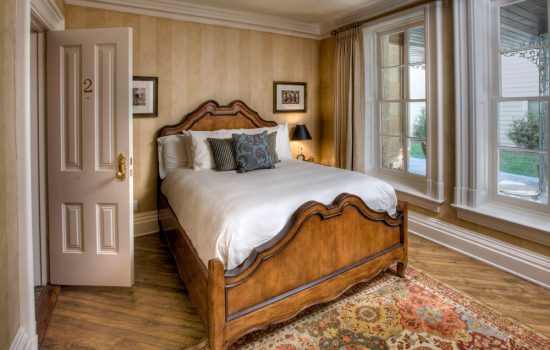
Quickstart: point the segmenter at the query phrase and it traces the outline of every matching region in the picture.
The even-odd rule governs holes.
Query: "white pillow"
[[[284,123],[286,124],[281,124],[274,127],[269,127],[249,129],[240,129],[239,132],[246,134],[256,134],[265,131],[269,134],[276,131],[277,132],[276,141],[276,150],[279,160],[286,160],[293,159],[291,151],[288,128],[288,123]]]
[[[211,169],[215,168],[215,163],[210,145],[207,138],[231,138],[233,133],[238,133],[239,131],[235,129],[230,130],[226,129],[211,131],[196,131],[190,130],[191,139],[192,167],[195,170]]]
[[[289,139],[288,124],[287,123],[271,127],[247,129],[224,129],[213,131],[196,131],[190,130],[191,138],[190,156],[189,157],[190,161],[194,170],[211,169],[215,168],[215,163],[212,151],[207,138],[231,138],[233,133],[240,134],[257,134],[267,130],[268,133],[277,132],[276,143],[276,150],[279,160],[286,160],[293,159],[291,152]]]
[[[161,179],[164,179],[170,170],[176,168],[185,168],[190,167],[189,152],[191,134],[187,131],[185,131],[181,134],[164,136],[157,139],[159,166],[159,175]]]

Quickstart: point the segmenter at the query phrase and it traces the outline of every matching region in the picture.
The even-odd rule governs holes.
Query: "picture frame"
[[[133,76],[132,93],[132,98],[133,116],[137,118],[154,118],[158,116],[158,77],[144,76]]]
[[[307,112],[307,82],[302,82],[274,81],[273,84],[273,113],[288,113]]]

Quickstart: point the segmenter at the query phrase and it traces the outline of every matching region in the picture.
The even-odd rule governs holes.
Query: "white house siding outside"
[[[502,79],[501,83],[503,96],[510,97],[535,96],[539,96],[539,70],[536,64],[527,59],[516,56],[501,56],[501,61]],[[500,121],[499,138],[501,146],[511,147],[515,146],[514,142],[509,139],[507,135],[512,125],[514,120],[521,120],[527,115],[528,109],[528,103],[525,101],[510,101],[500,105]]]

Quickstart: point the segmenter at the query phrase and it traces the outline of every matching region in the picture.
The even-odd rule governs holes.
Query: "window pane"
[[[403,53],[404,55],[404,32],[399,32],[401,33],[396,33],[382,36],[381,42],[382,48],[382,66],[384,67],[400,65],[404,64]]]
[[[522,199],[540,202],[547,203],[548,197],[547,191],[548,187],[547,171],[548,167],[548,160],[546,154],[529,153],[518,151],[511,151],[499,150],[499,193],[517,197]]]
[[[501,7],[500,12],[500,43],[502,49],[520,48],[530,46],[539,45],[543,45],[547,42],[548,26],[548,21],[547,0],[528,0]]]
[[[501,88],[503,97],[515,97],[548,96],[548,49],[530,49],[503,53],[501,55]]]
[[[382,98],[385,99],[398,100],[402,99],[402,84],[403,68],[382,68]]]
[[[425,61],[425,31],[424,26],[414,28],[409,31],[409,64],[417,63]]]
[[[548,137],[547,133],[548,113],[548,103],[536,101],[510,101],[506,102],[501,102],[499,106],[499,142],[500,146],[509,147],[516,147],[537,150],[546,150]]]
[[[408,149],[408,171],[411,173],[424,176],[426,175],[426,145],[425,141],[409,140]]]
[[[402,110],[401,103],[394,103],[381,103],[381,133],[385,135],[402,136]]]
[[[389,169],[394,169],[403,170],[402,140],[400,137],[381,137],[382,155],[382,167]]]
[[[425,73],[426,68],[424,64],[420,65],[412,66],[409,67],[409,89],[410,99],[425,99],[426,95],[426,71]]]
[[[407,136],[413,137],[426,138],[426,106],[425,102],[413,102],[408,104],[408,117],[409,135]]]

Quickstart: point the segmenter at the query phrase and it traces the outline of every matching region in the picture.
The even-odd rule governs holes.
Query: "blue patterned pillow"
[[[267,131],[265,131],[259,134],[250,135],[244,134],[232,134],[232,137],[235,143],[235,153],[237,164],[237,172],[242,173],[259,169],[269,169],[274,168],[273,161],[269,151],[269,137]]]

